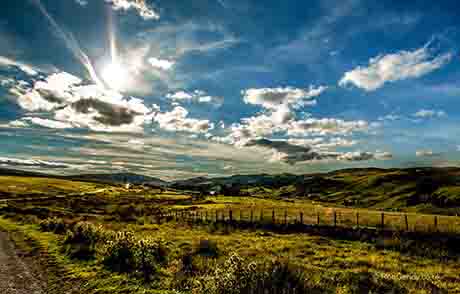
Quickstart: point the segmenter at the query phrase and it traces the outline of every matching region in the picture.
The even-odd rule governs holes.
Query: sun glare
[[[108,87],[115,90],[120,90],[124,88],[122,87],[126,84],[128,77],[127,73],[119,63],[111,63],[104,68],[101,73],[102,78]]]

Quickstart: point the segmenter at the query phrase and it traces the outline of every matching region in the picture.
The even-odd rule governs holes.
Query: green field
[[[52,277],[61,277],[59,287],[54,293],[71,288],[82,293],[260,293],[253,290],[263,287],[271,293],[460,293],[459,249],[414,239],[397,232],[376,237],[349,238],[326,228],[332,226],[333,210],[338,214],[338,224],[356,231],[355,216],[359,211],[362,226],[365,222],[379,224],[381,212],[364,209],[354,209],[312,201],[308,199],[251,196],[198,196],[176,190],[154,189],[142,187],[126,188],[120,185],[99,184],[42,178],[0,177],[1,187],[0,227],[11,232],[19,244],[43,259],[50,269]],[[316,223],[318,213],[327,233],[283,231],[285,216],[289,225],[298,222],[302,212],[305,223]],[[412,229],[419,222],[425,231],[436,234],[428,229],[433,223],[433,216],[413,212],[408,214]],[[260,223],[260,212],[263,211],[263,221],[270,222],[275,210],[275,222],[280,226],[273,230],[271,226],[238,227],[237,222],[248,222],[252,210],[254,223]],[[177,216],[182,211],[203,219],[208,211],[208,221],[189,222],[182,219],[158,217],[162,215]],[[388,229],[391,224],[402,223],[401,214],[386,212]],[[438,219],[440,229],[446,221],[448,226],[456,227],[457,217]],[[221,220],[224,215],[226,221],[212,221],[217,210]],[[235,225],[228,222],[230,209]]]

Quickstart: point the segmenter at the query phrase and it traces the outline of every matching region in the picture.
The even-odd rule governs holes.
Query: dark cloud
[[[313,151],[311,147],[307,146],[300,146],[291,144],[285,141],[273,141],[266,139],[259,139],[255,140],[252,140],[245,144],[248,147],[253,146],[257,146],[271,149],[277,152],[281,153],[280,159],[290,164],[294,164],[298,162],[317,160],[321,160],[331,158],[336,158],[336,155],[332,153],[327,153],[321,154],[315,151]]]
[[[325,160],[354,161],[381,160],[391,159],[392,155],[387,152],[374,152],[376,153],[356,151],[358,152],[328,152],[318,151],[309,146],[303,146],[295,145],[285,141],[274,141],[266,139],[258,139],[256,140],[250,140],[245,146],[247,147],[256,146],[273,150],[276,154],[275,158],[290,164],[295,164],[301,162],[305,162],[317,160]]]
[[[99,116],[95,117],[95,120],[105,125],[118,126],[126,124],[130,124],[134,121],[134,117],[140,114],[129,109],[108,103],[95,99],[81,99],[70,106],[78,112],[85,114],[89,114],[96,110],[99,114]]]

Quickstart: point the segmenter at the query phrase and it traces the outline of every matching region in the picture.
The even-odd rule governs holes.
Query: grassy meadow
[[[123,186],[41,178],[11,177],[0,177],[0,228],[11,232],[19,246],[41,258],[49,271],[49,276],[55,286],[49,293],[62,293],[63,289],[76,293],[264,293],[259,289],[280,293],[460,293],[460,271],[459,262],[460,250],[451,244],[445,247],[433,242],[421,242],[396,230],[384,235],[367,235],[356,227],[356,211],[360,216],[360,223],[365,225],[367,213],[370,223],[380,224],[380,212],[363,209],[353,209],[306,199],[292,199],[262,195],[246,196],[198,196],[183,191],[140,187],[127,188]],[[360,233],[358,238],[348,238],[346,234],[326,228],[324,234],[319,231],[295,231],[281,229],[285,221],[291,224],[298,223],[302,212],[304,223],[316,224],[319,212],[321,226],[330,227],[334,210],[337,214],[338,224]],[[249,221],[252,212],[254,222],[260,223],[261,212],[264,221],[270,222],[275,210],[275,220],[281,227],[259,226],[249,227],[234,225],[228,221],[230,209],[235,223]],[[415,228],[418,222],[427,227],[433,224],[433,216],[409,212],[410,228]],[[174,218],[182,212],[191,213],[202,220],[208,212],[209,221],[188,221]],[[385,212],[389,224],[404,223],[403,214]],[[441,229],[443,220],[453,228],[456,217],[439,217],[438,225]],[[227,221],[211,221],[217,211],[220,218],[225,217]],[[430,234],[437,233],[427,229]]]

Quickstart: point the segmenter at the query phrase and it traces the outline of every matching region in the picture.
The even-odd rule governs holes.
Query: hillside
[[[53,178],[75,181],[111,184],[144,184],[156,187],[168,187],[178,190],[198,191],[204,194],[212,194],[232,196],[249,196],[279,199],[298,198],[318,202],[322,202],[329,205],[379,209],[398,211],[415,211],[427,213],[448,214],[452,215],[460,214],[460,168],[426,168],[388,169],[367,168],[363,169],[347,169],[335,171],[328,173],[300,175],[285,174],[275,175],[262,174],[258,175],[234,175],[229,177],[211,178],[201,177],[171,182],[165,182],[160,179],[142,175],[126,173],[110,174],[94,174],[63,176],[49,176]],[[42,174],[2,169],[0,174],[22,177],[46,177]]]
[[[272,191],[272,195],[283,197],[297,197],[336,205],[391,210],[405,210],[429,213],[460,214],[460,168],[412,168],[410,169],[356,169],[342,170],[320,175],[306,176],[299,181]],[[252,194],[268,194],[256,192]]]
[[[207,192],[215,191],[230,196],[252,196],[274,198],[302,198],[334,205],[391,210],[405,210],[429,213],[454,214],[460,214],[460,168],[426,168],[386,169],[368,168],[366,169],[347,169],[321,174],[295,175],[284,174],[280,175],[237,175],[225,178],[196,178],[172,183],[172,187],[179,189],[196,190]]]

